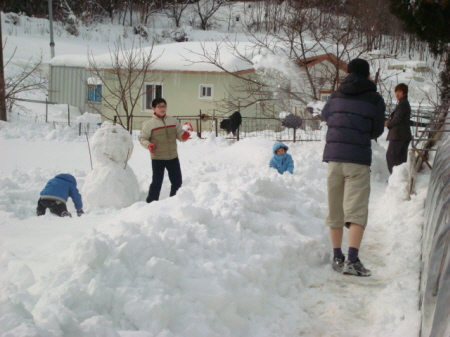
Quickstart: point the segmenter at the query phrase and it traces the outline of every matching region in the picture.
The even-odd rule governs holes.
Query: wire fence
[[[301,141],[320,141],[323,137],[323,131],[319,117],[303,118],[301,126],[296,129],[283,126],[283,119],[279,118],[251,117],[242,117],[242,122],[238,129],[234,132],[230,132],[225,129],[220,128],[221,122],[228,117],[218,117],[214,118],[204,115],[198,115],[196,116],[190,115],[188,116],[174,116],[181,124],[188,122],[192,124],[196,133],[199,138],[207,138],[212,132],[217,137],[222,137],[238,141],[247,138],[262,138],[281,141],[290,141],[294,142]],[[133,127],[132,134],[139,130],[142,124],[149,116],[133,116],[131,123]]]
[[[218,136],[238,141],[247,138],[262,138],[277,141],[295,142],[302,141],[321,141],[324,137],[324,128],[319,116],[312,116],[309,118],[302,118],[302,122],[300,127],[296,129],[283,126],[283,118],[253,117],[242,117],[242,123],[234,133],[220,128],[221,122],[228,117],[219,117],[211,118],[210,116],[199,114],[200,115],[179,116],[175,116],[181,124],[188,122],[192,124],[196,133],[199,138],[207,138],[213,132],[217,138]],[[98,129],[102,123],[77,123],[68,121],[47,121],[46,116],[40,116],[30,120],[39,123],[53,124],[54,128],[61,127],[71,127],[79,136],[83,135],[92,136]],[[432,121],[436,113],[434,109],[430,108],[423,108],[412,111],[411,120],[411,125],[412,133],[415,139],[423,139],[423,131],[428,124]],[[150,117],[147,116],[132,116],[131,121],[132,128],[131,133],[135,139],[140,131],[142,123]],[[113,123],[120,124],[115,117]]]

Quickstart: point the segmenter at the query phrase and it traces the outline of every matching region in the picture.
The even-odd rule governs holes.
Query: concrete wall
[[[421,332],[421,337],[450,337],[450,138],[448,134],[439,147],[433,165],[425,208],[427,221],[424,228],[422,252],[421,297],[422,327]]]

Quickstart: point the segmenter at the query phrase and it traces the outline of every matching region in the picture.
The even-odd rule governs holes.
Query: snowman
[[[83,199],[89,207],[93,208],[106,207],[111,207],[121,208],[129,206],[139,200],[140,196],[139,185],[136,177],[132,169],[127,163],[133,151],[133,143],[131,135],[121,125],[115,125],[110,122],[104,122],[99,130],[96,131],[91,140],[91,148],[95,163],[91,172],[87,175],[82,190]]]

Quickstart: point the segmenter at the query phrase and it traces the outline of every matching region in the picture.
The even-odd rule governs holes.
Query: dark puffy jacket
[[[53,178],[49,180],[43,190],[40,192],[41,198],[48,199],[53,199],[62,201],[67,202],[68,198],[71,197],[75,206],[77,210],[83,209],[82,198],[77,188],[77,183],[75,177],[69,174],[58,174]]]
[[[411,113],[411,108],[409,103],[407,97],[402,97],[398,102],[397,106],[391,114],[387,127],[389,131],[387,138],[388,141],[411,141],[412,137],[410,125]]]
[[[368,79],[362,76],[355,74],[349,74],[344,80],[337,91],[332,93],[327,103],[322,110],[322,120],[327,122],[328,128],[326,139],[326,144],[323,156],[323,161],[347,162],[370,166],[372,159],[371,139],[376,139],[384,132],[384,125],[385,103],[383,99],[376,91],[376,85]]]

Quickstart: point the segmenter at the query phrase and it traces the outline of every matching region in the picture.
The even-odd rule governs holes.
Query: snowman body
[[[93,168],[86,178],[82,190],[83,200],[90,208],[109,207],[113,207],[120,208],[127,207],[139,200],[140,194],[138,181],[132,169],[127,163],[133,151],[133,143],[131,135],[122,126],[113,124],[109,122],[104,122],[101,127],[94,135],[91,140],[91,147],[92,155],[95,161]]]

